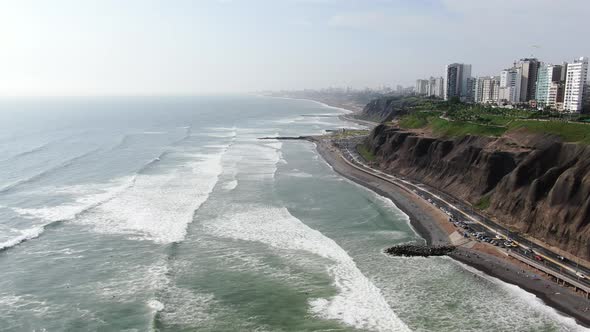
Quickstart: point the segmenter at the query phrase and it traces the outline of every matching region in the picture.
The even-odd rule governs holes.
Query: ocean
[[[409,224],[409,219],[391,201],[340,176],[318,155],[310,142],[257,140],[264,136],[293,136],[324,133],[328,129],[361,127],[337,118],[346,111],[310,101],[250,96],[207,97],[127,97],[4,99],[0,101],[0,331],[579,331],[586,330],[525,291],[448,258],[397,258],[383,255],[384,247],[421,239]]]

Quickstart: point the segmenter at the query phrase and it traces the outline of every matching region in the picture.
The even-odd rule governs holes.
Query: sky
[[[336,87],[352,86],[356,88],[403,85],[413,85],[416,79],[443,75],[445,64],[454,62],[471,63],[473,75],[495,75],[519,58],[534,56],[545,62],[559,63],[590,54],[590,0],[251,0],[0,0],[0,96],[157,95],[237,93],[270,90]]]

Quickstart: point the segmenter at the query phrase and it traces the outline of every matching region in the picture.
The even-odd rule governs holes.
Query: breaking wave
[[[264,243],[271,247],[283,250],[302,250],[315,254],[332,262],[327,268],[327,272],[334,278],[333,284],[340,292],[331,298],[320,298],[310,300],[310,311],[314,314],[325,319],[337,320],[360,329],[369,329],[379,331],[409,331],[408,327],[401,321],[389,306],[378,288],[359,270],[351,257],[334,241],[316,230],[312,229],[290,214],[286,208],[263,206],[235,206],[228,212],[220,217],[205,224],[205,229],[216,236]]]

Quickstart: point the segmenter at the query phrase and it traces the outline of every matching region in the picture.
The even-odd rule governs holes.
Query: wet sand
[[[493,277],[518,286],[527,291],[534,294],[544,302],[565,315],[575,318],[582,325],[590,328],[590,301],[579,294],[575,294],[570,288],[559,285],[549,279],[541,273],[514,259],[508,257],[491,245],[477,243],[470,248],[460,247],[449,256],[456,260],[479,270]],[[446,245],[451,244],[450,236],[455,230],[454,226],[448,222],[448,216],[425,201],[413,192],[363,172],[352,167],[343,160],[337,148],[327,139],[318,138],[313,140],[319,153],[333,168],[339,174],[384,196],[389,198],[405,213],[409,216],[411,224],[416,231],[431,245]]]

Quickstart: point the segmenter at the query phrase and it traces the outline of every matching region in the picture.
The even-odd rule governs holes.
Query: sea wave
[[[166,167],[164,172],[155,174],[146,174],[140,170],[132,185],[115,197],[93,208],[72,222],[89,226],[99,233],[128,235],[130,239],[143,240],[149,240],[159,243],[172,243],[182,241],[186,234],[187,225],[192,222],[193,214],[207,199],[215,186],[222,171],[221,157],[226,150],[221,150],[216,154],[186,154],[174,157],[190,159],[185,162],[177,165]],[[159,161],[155,160],[145,166],[150,167]]]
[[[238,180],[234,180],[236,179],[229,181],[225,183],[224,182],[223,189],[229,191],[230,191],[234,190],[237,186],[238,184]]]
[[[53,206],[48,206],[37,208],[25,208],[13,207],[12,210],[23,217],[30,219],[38,219],[48,222],[42,226],[47,226],[52,223],[72,220],[77,218],[92,209],[112,199],[125,190],[132,187],[138,175],[119,178],[105,183],[98,183],[59,187],[52,190],[58,193],[69,194],[75,197],[74,201],[65,204]]]
[[[23,242],[36,238],[42,234],[44,230],[44,226],[34,227],[29,229],[19,230],[14,230],[15,232],[19,232],[20,234],[11,238],[10,239],[0,243],[0,251],[13,247]]]
[[[230,145],[226,145],[216,154],[183,154],[194,160],[169,169],[168,174],[147,174],[148,170],[156,166],[176,150],[165,150],[141,167],[132,175],[115,179],[104,183],[92,183],[52,188],[53,192],[73,196],[74,200],[65,204],[32,208],[11,207],[13,211],[27,219],[37,219],[43,221],[41,228],[58,223],[72,221],[90,225],[99,232],[132,234],[133,238],[148,239],[163,243],[181,241],[186,231],[186,226],[192,219],[192,214],[207,198],[214,186],[221,171],[221,157]],[[12,247],[25,241],[18,236],[6,242]],[[192,179],[185,182],[184,177]],[[34,237],[41,235],[42,231]],[[135,188],[137,184],[141,188]]]
[[[55,143],[55,141],[51,141],[38,146],[32,148],[28,150],[16,154],[4,161],[13,160],[19,158],[45,150],[48,147]]]
[[[326,270],[334,279],[333,285],[339,290],[338,294],[329,299],[321,298],[310,300],[310,311],[314,314],[325,319],[336,320],[357,328],[381,331],[409,331],[408,327],[401,321],[389,306],[378,288],[366,277],[360,271],[351,257],[334,241],[316,230],[312,229],[290,214],[286,208],[280,207],[253,205],[239,205],[233,207],[220,217],[205,224],[205,230],[214,235],[220,237],[260,242],[282,250],[302,250],[310,252],[333,262]]]
[[[525,302],[529,307],[548,317],[552,320],[557,322],[569,331],[577,331],[581,332],[585,331],[589,331],[589,329],[577,324],[574,318],[564,316],[553,308],[547,305],[539,298],[535,295],[513,284],[508,283],[496,278],[458,261],[451,260],[466,270],[501,287],[521,301]]]
[[[41,172],[24,179],[18,180],[15,182],[4,187],[0,188],[0,194],[6,193],[22,185],[31,183],[40,179],[55,172],[63,169],[74,164],[77,161],[87,157],[99,151],[101,148],[97,148],[67,160],[62,163],[58,165],[45,170]]]
[[[185,132],[183,136],[179,139],[171,143],[172,147],[173,146],[179,145],[188,140],[192,137],[192,126],[187,126],[182,128],[186,129],[185,130]]]

